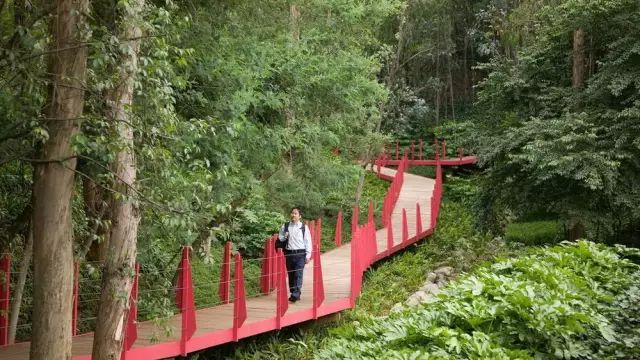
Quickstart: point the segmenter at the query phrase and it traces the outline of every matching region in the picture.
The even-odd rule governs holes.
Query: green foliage
[[[583,241],[547,249],[534,250],[530,254],[484,266],[450,286],[432,302],[383,318],[369,318],[358,323],[351,332],[343,332],[340,337],[330,342],[316,357],[320,359],[435,358],[517,358],[526,359],[559,357],[566,358],[627,358],[635,352],[633,345],[638,339],[637,326],[632,334],[616,325],[609,315],[627,313],[616,306],[617,296],[620,302],[638,295],[636,290],[630,290],[640,271],[640,266],[622,258],[614,249]]]
[[[521,40],[514,57],[493,56],[479,68],[488,75],[479,83],[478,104],[473,125],[467,124],[459,129],[459,136],[466,137],[475,148],[489,177],[483,187],[487,207],[509,212],[518,217],[532,211],[558,213],[563,220],[583,222],[591,239],[629,241],[623,234],[632,229],[640,216],[635,205],[640,199],[636,178],[640,172],[636,159],[640,154],[637,142],[640,87],[637,80],[640,76],[640,64],[637,60],[640,41],[640,28],[635,20],[640,14],[640,7],[636,1],[588,1],[578,0],[556,2],[530,1],[506,10],[505,26],[516,31]],[[587,80],[584,89],[572,89],[572,32],[581,27],[589,43],[587,53],[591,66],[586,69]]]
[[[556,243],[562,239],[564,234],[564,230],[559,221],[533,221],[531,222],[518,222],[507,224],[505,231],[505,240],[509,242],[516,242],[532,246]]]

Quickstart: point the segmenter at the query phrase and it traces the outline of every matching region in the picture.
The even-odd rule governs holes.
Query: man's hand
[[[309,263],[311,259],[310,258],[306,258],[305,260],[305,264],[308,264]]]

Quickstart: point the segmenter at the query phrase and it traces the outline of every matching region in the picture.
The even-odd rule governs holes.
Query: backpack
[[[278,238],[275,242],[275,246],[276,250],[281,248],[281,249],[285,250],[288,243],[288,238],[284,241],[280,241]],[[290,222],[286,222],[284,225],[284,230],[285,236],[289,231],[289,226]],[[302,230],[303,240],[305,235],[306,226],[303,222],[302,226]]]

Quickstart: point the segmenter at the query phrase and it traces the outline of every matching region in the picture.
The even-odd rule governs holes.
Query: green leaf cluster
[[[634,320],[625,323],[623,319],[636,316],[627,310],[638,303],[637,282],[640,267],[624,257],[615,249],[585,241],[575,243],[565,243],[556,247],[532,250],[529,254],[478,268],[449,287],[433,301],[386,317],[364,318],[349,332],[330,342],[315,358],[322,359],[468,359],[493,358],[497,359],[572,358],[629,358],[637,355],[638,323]]]

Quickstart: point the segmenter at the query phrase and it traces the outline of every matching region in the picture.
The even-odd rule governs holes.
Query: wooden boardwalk
[[[278,328],[276,320],[276,291],[269,295],[250,298],[246,300],[247,318],[237,334],[232,333],[234,311],[233,303],[196,310],[197,330],[184,349],[180,347],[181,326],[182,316],[178,314],[169,319],[168,324],[159,326],[151,320],[138,323],[138,337],[132,348],[127,354],[127,358],[133,359],[174,357],[182,352],[190,352],[233,341],[235,337],[242,338]],[[321,254],[325,300],[314,316],[320,316],[351,308],[351,243]],[[435,180],[405,173],[403,185],[391,217],[394,247],[402,244],[402,209],[406,208],[409,237],[416,237],[416,203],[420,203],[423,232],[431,227],[431,199],[435,185]],[[285,315],[279,322],[282,327],[313,319],[312,309],[313,269],[314,263],[310,262],[305,269],[301,302],[290,304]],[[73,355],[75,359],[89,359],[94,335],[90,333],[73,337]],[[21,360],[29,358],[29,342],[0,347],[0,360]],[[383,256],[388,247],[387,238],[387,229],[383,228],[376,231],[378,258]],[[381,168],[382,174],[388,176],[395,176],[395,169]],[[167,328],[172,330],[167,334]]]

